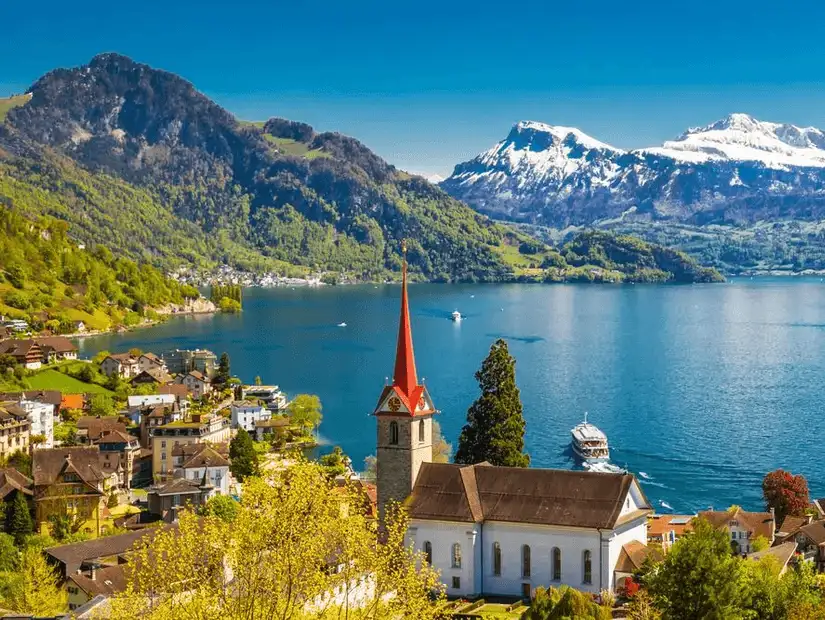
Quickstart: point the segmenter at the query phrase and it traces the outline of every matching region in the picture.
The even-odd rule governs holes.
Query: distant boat
[[[607,463],[609,460],[609,451],[607,437],[602,431],[592,424],[587,422],[587,414],[585,413],[584,421],[576,426],[571,431],[571,442],[573,450],[584,462],[595,463]]]
[[[455,310],[451,315],[451,320],[455,322],[460,322],[463,318],[459,311]]]
[[[666,502],[662,500],[660,500],[660,504],[663,508],[671,510],[674,510],[672,506]]]
[[[627,470],[611,463],[605,462],[594,462],[584,461],[583,466],[587,471],[601,473],[620,474],[624,474],[628,473]]]
[[[650,480],[652,478],[646,472],[640,471],[639,474],[640,477],[644,479]]]
[[[347,327],[347,323],[346,322],[342,322],[338,324],[337,327],[342,327],[340,328]]]

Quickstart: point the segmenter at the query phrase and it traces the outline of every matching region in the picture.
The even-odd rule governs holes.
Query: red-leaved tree
[[[763,480],[763,496],[768,509],[774,508],[777,525],[781,524],[785,517],[791,515],[801,516],[810,505],[809,492],[806,479],[801,475],[794,475],[781,469],[766,474]]]

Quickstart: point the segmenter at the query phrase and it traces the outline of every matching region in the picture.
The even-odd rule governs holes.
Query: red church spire
[[[403,263],[402,268],[402,289],[400,315],[393,383],[404,395],[409,400],[418,386],[415,364],[408,303],[407,280],[406,242],[402,242]]]

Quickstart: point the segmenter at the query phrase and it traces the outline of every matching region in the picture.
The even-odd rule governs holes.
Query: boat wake
[[[640,483],[645,485],[648,486],[658,487],[659,488],[673,490],[672,487],[670,487],[664,484],[647,480],[641,480]]]
[[[672,506],[663,500],[660,500],[659,503],[663,508],[673,511],[674,509]]]
[[[651,480],[654,479],[645,472],[641,471],[640,471],[638,473],[640,477],[646,480]]]

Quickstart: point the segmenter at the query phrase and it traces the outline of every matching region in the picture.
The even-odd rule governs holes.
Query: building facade
[[[231,436],[231,432],[229,420],[215,414],[197,414],[188,419],[149,428],[152,448],[152,472],[157,475],[169,474],[174,470],[173,457],[173,451],[176,446],[187,444],[211,443],[216,444],[229,442]]]
[[[39,445],[46,448],[50,448],[54,446],[54,432],[55,406],[51,404],[30,400],[21,400],[17,405],[26,413],[27,419],[31,422],[30,430],[31,436],[40,436],[45,437],[45,441]]]
[[[113,354],[106,357],[101,364],[101,372],[108,377],[115,375],[128,380],[140,373],[140,365],[138,360],[129,353],[124,353],[120,354]]]
[[[270,410],[259,404],[247,401],[234,402],[230,407],[231,415],[231,424],[232,428],[242,428],[251,434],[255,432],[256,423],[271,419],[272,413]]]
[[[28,452],[30,443],[30,430],[31,424],[25,412],[19,407],[11,402],[6,404],[0,404],[0,458],[6,458],[17,451]]]

